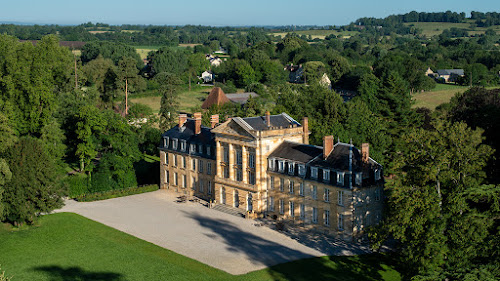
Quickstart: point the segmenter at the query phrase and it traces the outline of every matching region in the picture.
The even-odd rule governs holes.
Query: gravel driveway
[[[163,190],[153,192],[94,202],[78,202],[68,199],[65,206],[56,212],[71,212],[76,213],[175,252],[199,261],[232,274],[241,274],[265,268],[276,264],[311,257],[317,257],[327,255],[350,255],[365,252],[365,248],[346,244],[340,241],[321,239],[321,243],[309,244],[315,239],[293,239],[283,234],[265,227],[255,226],[255,221],[240,218],[207,208],[198,203],[176,203],[176,197]]]

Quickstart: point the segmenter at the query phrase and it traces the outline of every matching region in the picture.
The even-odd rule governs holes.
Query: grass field
[[[435,22],[416,22],[404,23],[408,26],[412,25],[418,28],[422,29],[422,34],[428,37],[436,36],[441,34],[443,30],[452,28],[453,27],[463,29],[467,29],[470,35],[476,35],[483,34],[488,28],[472,27],[471,26],[472,21],[468,21],[464,23]],[[500,33],[500,26],[494,26],[489,28],[493,28],[499,35]]]
[[[307,259],[275,266],[243,275],[235,276],[196,261],[83,217],[72,213],[60,213],[42,217],[39,221],[39,225],[15,231],[11,231],[0,224],[0,263],[7,276],[13,276],[13,280],[148,280],[327,280],[401,280],[400,274],[390,265],[387,257],[382,255],[365,255],[353,257],[326,257]]]
[[[358,31],[345,31],[341,32],[334,30],[304,30],[300,31],[293,31],[299,35],[310,35],[314,39],[316,38],[323,39],[327,36],[331,34],[338,36],[346,37],[350,37],[359,33]],[[271,33],[271,35],[285,37],[287,33],[288,32],[277,32],[275,33]]]
[[[191,91],[186,90],[181,92],[179,95],[179,111],[189,112],[191,108],[201,106],[201,105],[208,94],[211,91],[212,87],[193,86]],[[131,97],[130,99],[133,103],[137,103],[144,104],[152,108],[154,113],[158,113],[160,108],[161,96],[147,96],[145,97]]]
[[[414,108],[419,107],[425,107],[433,110],[439,105],[443,103],[449,102],[452,97],[457,93],[461,93],[466,91],[470,87],[464,86],[460,86],[448,84],[437,84],[435,89],[431,91],[423,92],[414,94],[413,98],[414,98],[415,102],[413,105]]]

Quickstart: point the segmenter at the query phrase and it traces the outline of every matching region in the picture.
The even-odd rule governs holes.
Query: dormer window
[[[305,170],[306,172],[305,167],[305,165],[301,164],[299,165],[298,166],[298,175],[300,176],[304,176],[305,174]]]
[[[164,148],[168,148],[169,142],[169,138],[167,137],[166,136],[163,140],[163,144]]]
[[[180,146],[181,151],[186,151],[186,141],[185,140],[181,140],[181,148]]]
[[[289,162],[288,165],[288,173],[289,175],[293,175],[294,173],[294,168],[295,164],[293,162]]]
[[[206,147],[206,149],[207,153],[205,153],[209,156],[211,156],[211,148],[208,144]]]
[[[325,181],[329,181],[330,179],[330,170],[323,169],[323,180]]]
[[[190,144],[190,152],[192,153],[196,153],[196,145],[194,144]]]
[[[311,167],[311,176],[313,179],[317,179],[318,177],[318,168],[316,167]]]
[[[279,162],[278,160],[278,170],[279,172],[283,172],[284,170],[284,161],[280,160]]]
[[[178,146],[178,139],[173,139],[172,142],[172,148],[173,150],[177,150]]]
[[[275,163],[274,159],[270,158],[269,160],[268,158],[268,164],[269,170],[274,171],[275,169]]]
[[[203,146],[204,145],[200,144],[198,146],[198,152],[199,154],[203,154]]]
[[[355,184],[359,186],[363,185],[362,184],[362,173],[360,172],[361,173],[356,173],[355,176]]]
[[[337,175],[337,185],[339,185],[343,186],[344,184],[344,172],[338,172]]]
[[[377,181],[381,179],[381,173],[380,169],[376,169],[375,172],[375,180]]]

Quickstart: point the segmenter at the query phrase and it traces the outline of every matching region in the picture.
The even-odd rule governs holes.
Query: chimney
[[[187,114],[179,114],[178,119],[179,120],[178,127],[181,128],[187,120]]]
[[[268,128],[271,127],[271,123],[270,112],[268,111],[266,111],[266,124]]]
[[[215,115],[211,115],[211,127],[212,129],[216,127],[216,126],[219,122],[219,115],[217,114]]]
[[[361,159],[363,164],[368,164],[369,160],[369,143],[362,143],[361,146]]]
[[[303,143],[305,144],[309,144],[309,136],[308,121],[308,117],[304,117],[302,121],[303,131]]]
[[[326,159],[331,152],[333,151],[334,143],[334,138],[331,134],[330,136],[324,136],[323,139],[323,159]]]
[[[195,114],[194,112],[195,126],[195,135],[197,135],[201,133],[201,126],[202,116],[201,112],[196,112]]]

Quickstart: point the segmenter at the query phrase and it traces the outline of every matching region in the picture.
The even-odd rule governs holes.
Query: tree
[[[64,193],[58,183],[54,165],[51,158],[45,153],[41,141],[28,137],[23,137],[15,145],[8,149],[7,154],[7,160],[12,172],[12,180],[5,185],[4,199],[5,207],[5,212],[7,220],[17,225],[25,223],[33,223],[37,216],[51,211],[56,208],[62,206],[61,195]]]
[[[128,115],[128,101],[129,81],[138,80],[142,78],[138,75],[138,70],[136,67],[134,59],[129,57],[124,57],[119,60],[117,68],[117,78],[120,83],[125,94],[125,103],[124,116]]]
[[[500,194],[493,186],[482,185],[485,175],[483,169],[492,153],[492,149],[482,143],[482,130],[473,130],[467,127],[465,123],[452,123],[439,121],[435,123],[433,132],[415,128],[403,136],[405,149],[396,159],[397,176],[387,187],[389,212],[385,221],[381,228],[398,240],[402,263],[406,265],[409,273],[435,277],[443,273],[442,279],[454,276],[459,280],[463,279],[464,275],[480,265],[484,259],[491,255],[493,249],[484,245],[497,233],[494,223],[496,214],[491,212],[499,213],[498,203],[494,203]]]
[[[98,109],[92,105],[84,105],[79,110],[74,119],[76,127],[77,148],[75,153],[80,161],[80,172],[84,171],[86,167],[89,173],[91,170],[90,164],[97,154],[97,143],[96,136],[98,133],[103,131],[106,125],[106,119],[104,119]]]
[[[160,129],[164,131],[170,127],[175,121],[175,113],[177,112],[178,104],[178,95],[179,87],[182,83],[182,82],[177,75],[170,73],[163,72],[156,75],[155,79],[160,86],[159,88],[159,92],[161,95],[160,118]]]

